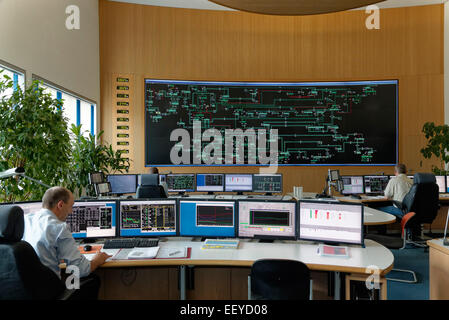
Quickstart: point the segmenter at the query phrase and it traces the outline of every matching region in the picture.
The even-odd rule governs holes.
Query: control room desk
[[[247,281],[241,281],[247,278],[250,268],[256,260],[266,258],[299,260],[303,262],[313,271],[323,271],[334,272],[335,276],[334,291],[334,298],[339,300],[342,273],[360,275],[366,278],[373,273],[373,265],[382,279],[393,267],[394,258],[390,250],[371,240],[365,240],[365,248],[350,245],[350,258],[344,258],[322,257],[317,254],[318,244],[303,242],[288,241],[283,243],[263,243],[241,240],[238,249],[201,249],[203,242],[191,241],[167,240],[159,242],[161,247],[191,247],[191,255],[189,259],[116,260],[107,262],[99,269],[106,281],[104,290],[112,290],[109,280],[113,283],[118,279],[113,280],[107,274],[117,268],[134,268],[175,267],[179,273],[180,290],[178,298],[183,299],[191,299],[186,294],[186,268],[192,266],[224,267],[245,269],[238,281],[230,281],[231,285],[247,291]],[[205,282],[211,291],[219,290],[212,285],[217,279],[202,278],[201,282]],[[140,282],[140,290],[160,290],[161,284],[156,288]],[[178,275],[173,272],[167,277],[173,282],[178,282]],[[120,292],[121,297],[113,296],[119,299],[128,297],[126,292]],[[130,284],[125,290],[134,290]],[[133,295],[132,299],[140,299]],[[386,291],[386,285],[381,289]],[[119,289],[115,288],[116,292],[124,289]],[[169,297],[174,297],[173,292]],[[158,299],[166,299],[165,296]],[[213,294],[207,297],[213,297]]]
[[[443,246],[443,239],[434,239],[427,241],[429,248],[429,296],[430,300],[445,300],[449,299],[449,246]]]

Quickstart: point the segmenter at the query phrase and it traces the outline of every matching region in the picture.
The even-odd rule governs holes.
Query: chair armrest
[[[402,217],[401,224],[401,237],[404,237],[404,233],[405,227],[408,222],[416,213],[414,212],[410,212],[406,214]]]

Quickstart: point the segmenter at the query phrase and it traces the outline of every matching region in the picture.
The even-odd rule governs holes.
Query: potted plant
[[[129,160],[121,158],[121,152],[112,150],[112,145],[108,144],[101,144],[100,141],[103,131],[100,131],[97,135],[93,135],[81,129],[81,125],[77,126],[71,125],[72,142],[71,161],[73,165],[69,175],[70,187],[71,190],[77,190],[79,197],[85,193],[89,196],[95,195],[92,185],[89,185],[89,174],[93,172],[102,172],[106,174],[118,172],[122,173],[124,171],[128,172],[129,166]]]
[[[445,124],[437,126],[432,122],[428,122],[423,125],[422,131],[428,141],[427,146],[421,149],[420,151],[424,157],[424,158],[429,159],[434,155],[438,159],[440,163],[440,167],[432,166],[432,172],[436,175],[444,175],[448,174],[449,152],[449,126]]]
[[[62,102],[45,93],[43,88],[39,86],[39,82],[35,81],[24,90],[19,87],[13,89],[13,81],[6,75],[0,78],[0,94],[10,89],[12,94],[4,95],[0,98],[0,171],[18,167],[23,167],[27,176],[39,180],[48,185],[64,185],[70,171],[70,139],[67,128],[67,119],[63,117]],[[5,202],[24,200],[40,200],[47,188],[29,179],[15,177],[6,179],[0,180],[0,201]]]

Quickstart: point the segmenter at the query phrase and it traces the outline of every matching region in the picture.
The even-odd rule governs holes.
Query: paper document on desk
[[[128,260],[139,259],[150,259],[155,258],[158,252],[160,247],[158,246],[156,247],[152,247],[136,248],[132,249],[130,253],[128,255]]]
[[[187,247],[165,247],[160,249],[156,257],[156,258],[160,259],[173,258],[186,258],[187,256]]]

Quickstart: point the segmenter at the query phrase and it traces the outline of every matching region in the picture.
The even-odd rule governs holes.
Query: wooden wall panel
[[[385,9],[380,12],[380,30],[367,30],[364,22],[368,15],[362,10],[303,17],[280,17],[238,12],[169,8],[129,4],[99,0],[100,24],[101,114],[101,129],[105,130],[104,139],[112,142],[112,115],[113,102],[110,90],[112,74],[130,74],[134,76],[135,88],[133,119],[135,141],[133,155],[135,173],[145,172],[144,161],[144,78],[193,80],[280,81],[366,80],[399,79],[399,161],[407,164],[414,172],[429,170],[434,161],[424,160],[419,151],[425,143],[421,130],[424,121],[444,122],[443,87],[443,5]],[[303,185],[306,191],[320,191],[324,185],[324,180],[328,167],[312,166],[308,167],[280,167],[278,171],[284,174],[284,191],[291,192],[294,185]],[[163,171],[182,172],[257,172],[258,168],[250,167],[176,167],[159,169]],[[393,167],[352,167],[340,167],[343,174],[393,173]]]

